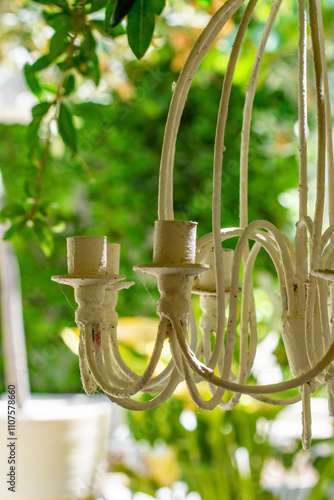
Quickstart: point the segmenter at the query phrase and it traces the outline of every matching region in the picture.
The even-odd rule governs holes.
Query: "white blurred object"
[[[249,454],[248,450],[244,447],[240,447],[236,449],[235,453],[235,457],[240,475],[241,478],[250,478],[251,476],[250,462],[249,458]]]
[[[194,431],[197,427],[197,418],[195,413],[191,410],[183,410],[181,414],[179,419],[182,426],[188,431]]]
[[[279,334],[274,331],[270,331],[262,341],[258,345],[253,365],[253,372],[256,377],[258,383],[260,384],[273,383],[271,384],[282,382],[283,380],[282,370],[277,362],[277,358],[273,353],[277,347],[279,340]]]
[[[30,389],[28,369],[28,362],[26,349],[24,323],[23,318],[23,309],[20,272],[19,265],[12,242],[3,240],[3,234],[8,227],[4,224],[0,224],[0,257],[1,311],[2,343],[2,350],[4,358],[5,386],[14,385],[16,389],[16,403],[19,408],[23,407],[25,401],[29,400],[30,394]],[[3,183],[1,171],[0,172],[0,210],[4,205],[5,191]]]
[[[263,468],[261,482],[262,486],[267,490],[273,493],[278,500],[307,500],[312,489],[317,484],[319,477],[318,472],[308,463],[309,459],[309,453],[300,452],[294,457],[294,462],[291,468],[287,469],[276,459],[272,458],[266,461]]]
[[[103,499],[110,500],[133,500],[132,494],[129,488],[128,488],[124,485],[117,483],[118,482],[109,481],[107,485],[104,487],[103,492]]]
[[[197,492],[190,492],[187,496],[187,500],[201,500],[201,497],[199,493]]]
[[[89,398],[83,395],[45,395],[34,397],[26,402],[23,409],[16,411],[16,431],[17,437],[16,456],[17,470],[15,494],[7,489],[6,481],[0,481],[0,500],[58,500],[62,498],[68,500],[79,500],[98,495],[107,465],[107,440],[109,433],[113,405],[106,403],[102,397]],[[0,435],[2,442],[7,434],[7,398],[0,400]],[[0,449],[0,469],[5,475],[9,472],[8,457],[8,448],[3,445]]]
[[[299,402],[283,409],[269,426],[269,430],[268,435],[270,443],[274,446],[280,447],[289,446],[299,439],[301,434],[302,423],[298,417],[302,410],[302,403]],[[328,439],[333,437],[333,419],[328,416],[327,401],[325,398],[311,398],[312,422],[312,434],[315,439]]]
[[[31,120],[31,108],[38,102],[35,96],[28,90],[24,80],[23,73],[18,69],[1,64],[0,67],[0,123],[4,123],[9,125],[14,124],[28,124]]]

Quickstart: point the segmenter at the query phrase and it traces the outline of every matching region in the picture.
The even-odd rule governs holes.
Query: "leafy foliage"
[[[263,490],[260,480],[264,459],[271,455],[272,451],[266,439],[259,435],[256,427],[256,423],[260,415],[271,421],[277,413],[277,409],[265,408],[255,404],[250,412],[244,407],[239,407],[230,412],[221,412],[218,408],[211,412],[201,411],[194,412],[191,402],[183,399],[173,398],[168,401],[158,408],[144,412],[128,413],[128,419],[132,433],[137,440],[147,440],[153,447],[157,440],[163,439],[175,452],[180,470],[180,477],[188,484],[191,491],[197,491],[201,496],[201,500],[210,500],[217,498],[228,500],[243,498],[250,500],[268,500],[274,497],[269,491]],[[162,487],[166,484],[156,484],[153,477],[136,477],[133,483],[135,488],[153,495],[157,487]],[[241,447],[248,450],[249,456],[250,470],[246,472],[239,469],[235,458],[237,449]],[[184,415],[191,416],[195,424],[193,430],[186,430],[182,423]]]
[[[32,109],[32,119],[27,134],[30,145],[30,156],[39,171],[34,192],[31,195],[34,203],[27,212],[19,217],[8,207],[2,214],[3,218],[10,220],[12,225],[6,233],[6,238],[11,238],[26,226],[33,227],[41,240],[43,249],[50,255],[52,244],[51,230],[47,222],[48,218],[44,213],[40,200],[40,193],[48,160],[51,137],[50,127],[53,120],[57,122],[59,134],[64,143],[75,156],[78,152],[77,141],[77,133],[71,105],[67,101],[73,97],[77,80],[82,77],[91,80],[98,86],[101,75],[96,39],[96,32],[111,39],[127,34],[130,46],[137,58],[141,58],[147,50],[153,35],[156,17],[161,14],[165,5],[164,1],[118,0],[79,0],[71,4],[64,0],[32,0],[42,6],[42,14],[45,21],[54,32],[49,44],[47,53],[43,54],[32,64],[25,64],[24,74],[27,85],[40,102]],[[51,66],[57,73],[56,86],[50,85],[45,75]],[[43,128],[49,130],[44,141],[42,150],[37,151],[36,144]],[[103,13],[104,20],[96,19],[95,13]],[[126,30],[122,23],[125,17],[128,19]]]

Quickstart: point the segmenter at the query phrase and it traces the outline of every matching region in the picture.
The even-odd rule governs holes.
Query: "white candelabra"
[[[196,222],[173,221],[173,164],[177,134],[181,117],[191,83],[200,63],[221,30],[246,0],[228,0],[215,14],[198,39],[184,66],[174,90],[166,126],[161,163],[159,189],[159,220],[155,222],[153,264],[134,267],[136,271],[156,276],[160,297],[157,310],[160,320],[154,348],[146,369],[140,376],[126,365],[118,349],[116,307],[118,291],[134,284],[122,281],[126,276],[119,276],[119,244],[107,243],[105,237],[68,237],[68,275],[52,277],[55,281],[73,286],[77,303],[76,322],[80,331],[80,369],[85,392],[93,394],[98,385],[112,401],[130,410],[143,410],[155,407],[171,396],[180,382],[185,381],[192,399],[201,409],[233,409],[243,393],[275,406],[291,404],[301,399],[303,404],[303,447],[309,448],[311,440],[310,395],[321,385],[327,384],[329,412],[334,417],[334,332],[333,327],[334,293],[334,174],[331,113],[320,0],[308,0],[308,6],[317,102],[318,146],[315,213],[313,221],[307,214],[307,18],[305,0],[298,0],[299,40],[298,46],[299,202],[299,219],[296,225],[295,245],[270,222],[259,220],[248,223],[248,159],[252,111],[258,77],[268,38],[283,0],[274,0],[260,40],[246,92],[241,140],[240,175],[240,228],[221,229],[221,180],[223,167],[224,138],[233,77],[244,37],[258,0],[248,0],[232,48],[224,80],[218,115],[214,153],[213,184],[213,231],[196,241]],[[255,261],[261,248],[265,250],[274,264],[278,276],[282,306],[281,331],[291,374],[290,380],[268,385],[250,385],[247,381],[250,376],[258,342],[256,312],[253,291],[252,274]],[[198,329],[191,307],[191,293],[199,294],[202,315]],[[172,357],[168,365],[160,373],[157,368],[165,342],[169,342]],[[323,224],[326,170],[327,174],[330,227],[323,233]],[[198,388],[198,382],[207,381],[212,398],[204,400]],[[222,248],[222,242],[237,237],[238,241],[235,251]],[[131,398],[140,391],[152,394],[152,400],[142,402]],[[281,398],[273,395],[299,387],[297,396]],[[238,339],[239,367],[232,370],[232,361]],[[239,293],[241,297],[240,326],[237,325]],[[255,242],[250,249],[249,241]],[[240,284],[241,266],[243,270]]]

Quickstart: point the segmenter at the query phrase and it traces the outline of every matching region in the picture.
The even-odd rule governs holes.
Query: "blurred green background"
[[[222,2],[171,0],[157,22],[151,48],[139,62],[129,48],[125,36],[106,38],[94,31],[100,76],[98,86],[91,76],[75,71],[76,86],[66,101],[77,132],[77,152],[65,145],[56,128],[51,126],[50,151],[41,188],[38,211],[42,215],[32,223],[14,227],[21,213],[32,205],[38,171],[34,157],[41,157],[47,131],[41,127],[33,142],[27,138],[28,122],[23,111],[39,101],[31,99],[31,92],[22,84],[18,91],[26,97],[10,104],[21,109],[21,118],[0,118],[0,162],[8,203],[14,206],[3,217],[12,221],[14,229],[10,235],[16,249],[21,271],[24,318],[31,388],[33,392],[69,393],[82,391],[77,358],[64,343],[60,335],[63,328],[74,326],[74,304],[72,290],[49,281],[52,274],[64,274],[66,267],[66,237],[74,235],[106,235],[110,241],[121,243],[121,273],[137,283],[132,288],[119,294],[118,311],[120,317],[137,316],[155,317],[157,294],[154,282],[134,273],[131,266],[151,262],[153,225],[157,215],[157,197],[159,162],[165,123],[173,85],[194,42],[210,16]],[[154,450],[160,443],[172,450],[169,460],[149,468],[151,474],[141,475],[118,462],[112,464],[113,470],[127,473],[132,489],[153,494],[158,489],[182,478],[204,500],[223,499],[262,499],[276,498],[261,481],[264,468],[272,465],[285,471],[295,470],[304,453],[298,440],[287,449],[275,448],[259,431],[259,423],[274,419],[278,410],[245,399],[238,408],[229,413],[196,411],[189,399],[181,394],[153,411],[127,415],[134,439],[148,441]],[[250,220],[268,219],[293,239],[298,181],[297,94],[297,2],[284,2],[269,41],[260,76],[252,123],[249,180]],[[175,219],[198,221],[199,237],[211,231],[211,208],[213,148],[217,110],[228,56],[241,15],[239,11],[228,24],[202,64],[193,84],[182,120],[176,153],[175,176]],[[238,194],[240,137],[245,90],[257,47],[271,2],[260,1],[250,26],[236,71],[229,113],[223,180],[223,227],[238,226]],[[1,1],[0,63],[3,70],[22,76],[24,62],[32,63],[48,51],[52,32],[42,15],[42,2]],[[310,499],[333,499],[333,440],[325,441],[329,447],[320,452],[316,441],[305,459],[318,478],[308,494]],[[258,307],[265,310],[272,296],[277,296],[277,286],[271,265],[263,256],[259,260],[255,281],[264,287],[258,294]],[[334,12],[330,0],[322,0],[330,81],[334,78]],[[315,167],[315,135],[314,88],[310,63],[309,104],[309,159],[311,188]],[[272,306],[260,318],[260,331],[279,328],[279,310]],[[59,77],[58,68],[48,67],[41,74],[41,81],[55,83]],[[196,427],[188,431],[180,418],[185,411],[195,416]],[[248,469],[241,470],[236,450],[246,450]],[[0,390],[5,390],[1,359]],[[7,72],[0,82],[5,93]],[[128,352],[130,361],[137,344],[133,338],[133,350]],[[280,357],[282,351],[280,342],[275,352]]]

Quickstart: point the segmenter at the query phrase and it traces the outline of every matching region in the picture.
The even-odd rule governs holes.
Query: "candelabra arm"
[[[309,384],[304,384],[300,389],[302,400],[302,445],[304,449],[309,449],[311,445],[311,406],[310,402],[311,390]]]
[[[97,385],[95,381],[90,372],[88,363],[86,355],[86,351],[84,343],[85,341],[84,333],[84,329],[79,327],[79,366],[82,383],[84,390],[87,395],[93,395],[97,389]]]
[[[75,299],[78,305],[75,315],[75,321],[79,328],[79,365],[83,387],[87,395],[93,395],[97,388],[93,375],[92,376],[86,354],[86,343],[85,330],[88,325],[97,336],[101,334],[102,325],[105,319],[105,312],[103,308],[104,296],[105,291],[104,287],[97,284],[92,285],[74,287],[74,291]]]
[[[282,2],[282,0],[274,0],[266,23],[262,35],[255,58],[246,93],[241,138],[240,171],[240,227],[246,227],[248,220],[248,162],[250,135],[252,113],[259,73],[267,42],[275,21],[277,15]]]
[[[118,398],[111,396],[107,394],[107,396],[111,401],[124,408],[133,411],[143,411],[148,410],[154,408],[158,406],[167,400],[173,393],[180,382],[181,378],[179,374],[177,369],[175,368],[172,373],[168,383],[162,392],[155,397],[148,401],[143,402],[134,400],[130,398]]]
[[[211,333],[217,331],[217,297],[204,294],[200,294],[200,306],[202,313],[199,323],[199,327],[202,333],[203,345],[203,352],[205,364],[208,364],[212,353],[211,348]]]
[[[213,180],[212,215],[213,245],[215,257],[214,268],[214,272],[216,276],[217,302],[217,313],[216,340],[215,348],[212,357],[215,362],[223,359],[224,353],[224,342],[226,322],[225,312],[226,298],[224,287],[225,277],[224,262],[225,256],[222,251],[220,234],[221,222],[221,201],[222,187],[221,183],[223,164],[223,157],[225,148],[224,141],[229,104],[233,78],[236,65],[247,28],[258,0],[250,0],[246,8],[241,21],[235,38],[226,70],[218,112],[214,151]]]
[[[326,155],[326,114],[324,94],[324,63],[321,53],[320,26],[321,9],[317,0],[308,0],[311,38],[312,44],[316,88],[317,108],[317,127],[318,131],[317,166],[316,195],[314,222],[314,228],[312,237],[313,243],[312,252],[310,258],[310,268],[312,272],[319,267],[321,247],[321,236],[323,219],[325,192],[325,177]]]
[[[118,291],[115,291],[111,286],[106,288],[104,307],[106,314],[106,319],[102,337],[102,349],[103,367],[104,367],[107,379],[113,378],[113,371],[118,378],[126,383],[125,388],[129,383],[131,384],[140,377],[128,367],[124,361],[119,351],[117,337],[118,315],[115,308],[118,300]]]
[[[329,416],[334,417],[334,380],[332,380],[328,382],[327,386],[328,402],[328,406]]]
[[[111,369],[115,371],[115,375],[121,380],[127,382],[122,387],[127,387],[133,384],[139,380],[140,376],[128,367],[121,355],[118,344],[117,333],[118,315],[114,309],[117,299],[113,290],[107,289],[105,307],[107,311],[106,325],[102,337],[102,350],[103,364],[99,364],[101,370],[102,365],[106,371],[106,379],[109,380],[113,379],[116,385],[118,380],[113,378],[113,374],[109,374]],[[174,363],[172,359],[166,368],[156,376],[151,378],[142,388],[142,392],[159,392],[165,387],[174,368]]]
[[[171,317],[170,320],[176,335],[176,337],[183,355],[195,373],[199,375],[202,379],[219,387],[233,392],[251,395],[254,394],[272,394],[280,392],[284,392],[301,386],[306,383],[311,384],[312,393],[318,385],[312,380],[317,377],[334,359],[334,340],[323,358],[312,368],[299,376],[286,381],[274,384],[253,386],[251,385],[239,384],[215,375],[213,370],[209,368],[198,360],[184,338],[182,330],[178,321],[175,317]]]
[[[105,380],[96,359],[96,354],[101,348],[101,344],[97,339],[89,328],[86,329],[86,355],[91,373],[96,382],[106,394],[117,398],[124,397],[129,397],[139,392],[152,377],[158,363],[166,336],[166,320],[160,321],[157,337],[153,351],[147,367],[142,375],[132,385],[126,384],[125,388],[120,387],[118,380],[113,379],[114,384],[112,384],[107,380]]]
[[[183,110],[192,81],[201,62],[205,56],[216,37],[224,26],[243,3],[246,0],[228,0],[214,15],[196,42],[182,70],[177,83],[175,87],[167,119],[161,158],[159,182],[159,192],[158,207],[159,219],[164,220],[173,220],[173,168],[176,138]]]

